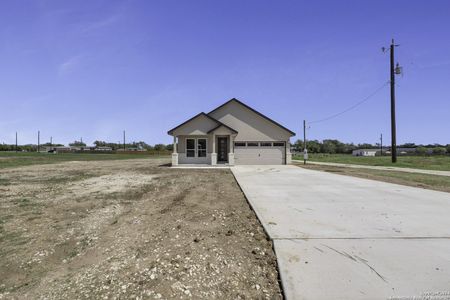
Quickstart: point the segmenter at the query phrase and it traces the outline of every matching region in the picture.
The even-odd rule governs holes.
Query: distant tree
[[[167,144],[165,147],[166,150],[171,151],[173,150],[173,144]]]
[[[361,143],[363,144],[358,144],[358,148],[361,149],[369,149],[378,148],[373,145],[368,143]]]
[[[450,154],[450,144],[447,144],[446,147],[447,154]]]
[[[335,154],[336,152],[336,145],[333,140],[323,140],[323,142],[321,146],[321,152],[324,153]]]
[[[397,147],[404,148],[415,148],[418,146],[414,143],[406,143],[401,145],[400,145]]]
[[[432,153],[436,155],[442,155],[446,153],[446,148],[442,147],[437,147],[433,148],[433,149]]]
[[[69,146],[84,147],[87,145],[83,142],[74,140],[76,141],[72,142],[74,143],[69,143]]]
[[[321,151],[321,143],[319,141],[315,140],[309,140],[311,141],[307,141],[307,148],[309,153],[320,153]],[[302,144],[303,146],[303,143]]]
[[[108,144],[104,141],[95,140],[93,144],[97,147],[104,147]]]
[[[166,149],[166,146],[163,144],[158,144],[154,145],[154,150],[158,151],[162,151]]]
[[[416,153],[419,155],[423,155],[427,154],[428,149],[426,147],[420,146],[416,148]]]

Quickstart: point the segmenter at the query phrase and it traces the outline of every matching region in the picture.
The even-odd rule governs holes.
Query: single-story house
[[[225,164],[232,165],[287,164],[291,163],[290,139],[295,133],[240,101],[234,98],[207,113],[202,112],[168,131],[169,135],[173,136],[173,144],[172,165],[185,164]]]
[[[352,153],[353,156],[376,156],[377,152],[381,151],[379,150],[381,149],[355,149],[357,150],[353,150]]]

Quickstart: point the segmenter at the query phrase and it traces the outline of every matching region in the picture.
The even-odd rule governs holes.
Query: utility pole
[[[15,136],[15,150],[17,154],[18,151],[18,136],[16,131]]]
[[[50,137],[50,146],[52,146],[52,137]]]
[[[380,137],[380,156],[383,156],[383,136],[381,132]]]
[[[307,156],[307,152],[306,137],[306,120],[303,120],[303,129],[304,145],[303,155],[304,157],[304,164],[306,165]]]
[[[395,75],[396,71],[394,59],[394,48],[399,45],[394,45],[394,39],[392,39],[392,42],[390,48],[390,75],[391,97],[391,155],[392,163],[396,163],[397,161],[396,129],[396,125],[395,102]]]
[[[125,141],[126,143],[125,129],[123,132],[123,149],[125,152],[126,146]]]
[[[40,150],[40,131],[38,131],[38,140],[37,151],[39,154]]]

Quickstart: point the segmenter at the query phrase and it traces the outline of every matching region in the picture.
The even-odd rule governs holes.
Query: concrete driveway
[[[232,171],[241,187],[273,241],[279,264],[284,291],[287,299],[386,299],[390,297],[410,297],[428,295],[450,295],[450,194],[434,191],[304,169],[293,166],[234,166]]]

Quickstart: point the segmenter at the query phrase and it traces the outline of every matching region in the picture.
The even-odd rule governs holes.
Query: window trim
[[[246,147],[246,142],[234,142],[234,147]]]
[[[186,157],[194,157],[195,159],[196,155],[196,144],[197,146],[196,139],[194,138],[186,138],[185,141],[185,149]],[[188,148],[188,140],[193,140],[194,142],[194,148]],[[192,151],[193,150],[194,152],[194,156],[190,156],[188,155],[188,151]]]
[[[196,152],[197,156],[195,157],[204,158],[202,157],[207,157],[208,141],[208,139],[206,138],[197,138],[196,141]],[[205,152],[205,156],[199,156],[199,153],[198,155],[200,148],[199,150],[198,144],[199,146],[199,140],[205,140],[205,149],[204,149],[200,149]]]
[[[186,137],[185,140],[185,154],[187,158],[204,158],[208,157],[208,138],[206,137],[196,138],[190,137]],[[198,140],[205,140],[205,156],[199,156],[198,153]],[[193,148],[188,149],[188,140],[194,140],[194,148],[192,149]],[[188,156],[188,150],[191,151],[193,150],[194,152],[194,156]]]

